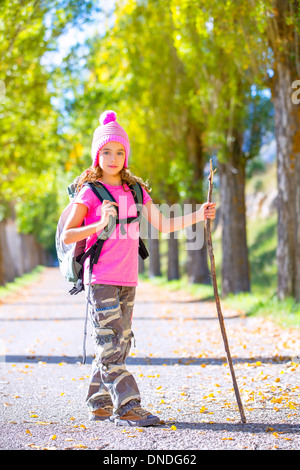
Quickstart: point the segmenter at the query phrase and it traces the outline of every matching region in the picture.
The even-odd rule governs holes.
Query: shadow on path
[[[219,366],[225,364],[227,361],[224,355],[224,358],[215,358],[179,357],[128,357],[126,361],[126,365],[144,365],[161,366],[163,365],[172,366],[176,364],[181,365],[202,365],[202,364]],[[68,364],[75,364],[82,361],[82,357],[78,356],[32,355],[2,355],[0,358],[0,362],[5,363],[32,363],[45,362],[51,364],[65,363]],[[256,356],[258,357],[240,358],[232,358],[234,364],[246,364],[259,362],[269,364],[280,364],[288,362],[291,360],[291,356],[269,357]],[[91,364],[93,360],[93,355],[86,358],[86,364]]]
[[[84,321],[84,317],[80,316],[76,317],[59,317],[61,316],[53,317],[43,317],[38,317],[6,317],[0,318],[1,322],[6,322],[41,321]],[[148,320],[157,321],[173,321],[178,322],[178,317],[168,317],[163,315],[160,317],[156,317],[148,316],[144,317],[140,316],[134,316],[134,322],[139,321],[150,321]],[[203,316],[198,317],[182,317],[180,321],[218,321],[218,317],[209,316],[211,317]],[[241,318],[241,315],[232,315],[228,317],[224,316],[225,321]]]
[[[213,431],[217,432],[224,431],[232,432],[257,433],[261,433],[266,434],[268,427],[272,428],[276,431],[293,434],[299,434],[300,430],[300,424],[292,424],[275,422],[265,423],[253,422],[249,421],[244,424],[240,422],[235,423],[221,422],[202,423],[192,422],[176,421],[176,426],[178,430],[183,429],[191,429],[201,431]]]

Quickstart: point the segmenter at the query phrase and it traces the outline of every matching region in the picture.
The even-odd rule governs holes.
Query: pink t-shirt
[[[124,225],[126,234],[121,232],[121,225],[117,223],[116,228],[110,237],[104,242],[98,263],[93,268],[91,283],[126,286],[137,286],[138,282],[138,265],[139,223],[134,221],[133,223]],[[136,204],[129,188],[125,183],[126,192],[124,191],[122,185],[116,186],[105,184],[104,185],[112,195],[118,204],[119,216],[120,219],[137,216]],[[87,206],[88,210],[87,214],[84,220],[86,226],[101,220],[101,202],[89,187],[84,186],[76,197],[74,203],[81,203]],[[89,273],[89,257],[84,264],[84,283],[88,285]],[[86,239],[86,250],[97,240],[97,233]],[[143,205],[152,200],[148,192],[143,188]]]

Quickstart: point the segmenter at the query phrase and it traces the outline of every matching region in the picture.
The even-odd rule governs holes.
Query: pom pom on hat
[[[116,121],[116,117],[117,115],[114,111],[110,110],[106,110],[100,115],[99,120],[100,124],[103,125],[108,124],[108,123]]]

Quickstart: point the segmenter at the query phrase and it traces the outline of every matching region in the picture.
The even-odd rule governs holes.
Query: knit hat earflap
[[[99,119],[100,125],[95,130],[93,135],[92,148],[92,156],[93,166],[96,167],[99,163],[99,151],[106,143],[114,141],[121,143],[125,149],[125,158],[124,167],[127,168],[128,166],[128,159],[130,151],[130,145],[128,136],[124,129],[120,125],[116,120],[117,115],[114,111],[110,110],[106,110],[101,114]]]

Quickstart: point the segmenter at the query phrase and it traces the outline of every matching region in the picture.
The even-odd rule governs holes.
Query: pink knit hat
[[[106,110],[101,114],[99,119],[100,125],[95,130],[93,135],[92,150],[92,154],[93,166],[96,167],[99,163],[98,155],[101,148],[107,143],[113,141],[119,142],[124,146],[125,150],[125,158],[124,167],[127,168],[128,166],[128,159],[130,151],[130,145],[128,136],[124,129],[120,126],[116,120],[116,113],[111,110]]]

